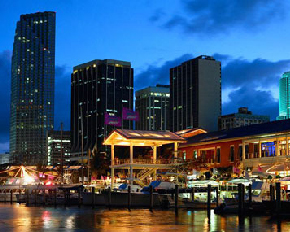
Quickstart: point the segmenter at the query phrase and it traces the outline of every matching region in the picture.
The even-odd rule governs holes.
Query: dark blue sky
[[[181,62],[202,54],[211,55],[222,62],[223,114],[234,112],[241,106],[248,106],[254,113],[270,115],[273,120],[278,114],[278,81],[283,72],[290,70],[290,58],[289,27],[290,21],[288,1],[274,0],[244,0],[240,1],[226,0],[160,0],[156,1],[142,0],[135,1],[131,0],[124,1],[114,0],[107,1],[95,0],[73,0],[63,1],[49,0],[27,1],[20,0],[6,1],[2,0],[0,14],[0,72],[1,84],[0,99],[1,103],[0,138],[0,152],[8,149],[9,137],[10,74],[11,59],[13,40],[16,24],[21,14],[32,13],[39,11],[56,11],[56,63],[55,128],[59,129],[61,120],[65,123],[65,128],[69,130],[70,84],[70,76],[73,66],[95,59],[105,59],[109,58],[130,61],[135,71],[135,89],[157,84],[169,84],[169,68],[177,65]]]

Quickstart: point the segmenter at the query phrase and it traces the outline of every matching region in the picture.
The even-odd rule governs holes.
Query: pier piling
[[[217,186],[216,191],[216,207],[220,206],[219,205],[219,190]]]
[[[239,215],[240,217],[243,213],[243,204],[244,206],[243,201],[244,201],[243,194],[243,186],[242,184],[238,184],[238,207]]]
[[[275,184],[276,194],[276,213],[278,217],[280,215],[281,207],[281,189],[280,182],[276,182]]]
[[[26,204],[28,207],[29,203],[29,189],[27,187],[26,192]]]
[[[92,208],[94,208],[95,204],[95,187],[92,187]]]
[[[250,183],[248,187],[249,201],[249,207],[252,207],[252,186]]]
[[[70,189],[68,189],[67,194],[67,198],[68,202],[67,205],[70,206]]]
[[[210,224],[210,217],[211,203],[211,186],[209,183],[207,190],[207,213],[208,221]]]
[[[78,207],[82,206],[81,205],[81,187],[79,187],[78,190]]]
[[[275,187],[272,185],[270,185],[270,199],[273,203],[275,200]]]
[[[175,213],[177,216],[178,212],[178,200],[179,190],[179,186],[177,185],[175,185]]]
[[[44,206],[46,203],[46,195],[45,190],[42,190],[43,200],[42,204],[43,203]]]
[[[54,206],[57,207],[57,189],[55,189],[54,192]]]
[[[243,216],[245,212],[245,186],[246,185],[242,184],[242,212]]]
[[[109,186],[108,193],[108,205],[110,211],[111,209],[112,200],[111,197],[111,189]]]
[[[149,210],[152,211],[153,211],[153,186],[151,185],[149,186],[150,198],[150,203]]]
[[[131,185],[129,185],[128,188],[128,210],[131,211]]]
[[[12,204],[13,200],[13,190],[11,188],[10,195],[10,204]]]
[[[34,193],[34,203],[36,206],[37,202],[37,190],[35,188]]]
[[[196,188],[192,187],[191,198],[192,202],[194,202],[195,193],[195,189]]]

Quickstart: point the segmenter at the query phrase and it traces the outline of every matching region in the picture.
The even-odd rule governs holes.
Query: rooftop
[[[241,138],[245,137],[256,136],[266,134],[273,134],[285,132],[290,132],[290,119],[286,120],[281,120],[275,121],[259,124],[255,124],[247,126],[232,129],[199,134],[193,137],[188,138],[186,143],[181,145],[181,147],[196,144],[211,142],[220,141],[229,139],[233,139],[232,140]]]
[[[136,130],[120,129],[116,129],[106,138],[103,144],[106,145],[126,146],[130,146],[131,144],[134,146],[160,146],[166,144],[177,142],[183,143],[187,141],[183,138],[179,136],[174,133],[165,131],[154,131]]]

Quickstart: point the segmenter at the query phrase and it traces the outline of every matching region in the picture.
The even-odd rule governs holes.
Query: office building
[[[267,122],[271,121],[270,120],[270,116],[254,115],[253,115],[251,111],[249,111],[247,107],[241,107],[237,110],[239,111],[236,113],[225,115],[219,117],[219,130],[222,130],[235,128],[249,125],[254,124],[259,124]]]
[[[70,152],[71,148],[70,137],[70,131],[48,131],[47,138],[47,155],[48,153],[47,160],[47,164],[50,165],[59,165],[61,164],[66,165],[70,163]]]
[[[218,118],[221,114],[221,63],[210,56],[204,56],[204,55],[187,61],[176,67],[170,69],[170,115],[171,131],[175,132],[178,131],[190,128],[201,128],[207,131],[214,131],[218,129]]]
[[[54,96],[55,74],[55,21],[56,17],[55,12],[37,12],[39,13],[21,15],[17,25],[14,38],[12,62],[11,85],[10,131],[10,152],[13,162],[17,163],[33,165],[42,164],[46,164],[47,158],[46,139],[47,131],[53,129],[54,119]]]
[[[136,122],[136,130],[155,130],[162,131],[169,130],[169,117],[170,85],[157,85],[152,87],[152,86],[136,91],[136,98],[135,107],[140,116],[140,120]]]
[[[71,159],[83,157],[83,155],[89,154],[88,151],[96,150],[97,151],[107,151],[108,148],[102,145],[104,138],[108,136],[111,131],[117,127],[110,125],[105,125],[105,112],[111,116],[117,116],[122,117],[122,108],[125,107],[132,110],[133,108],[133,70],[130,62],[107,59],[105,60],[96,60],[74,67],[71,77],[71,133],[72,155]],[[132,129],[132,121],[122,120],[122,129]]]
[[[279,116],[276,118],[279,120],[289,119],[290,117],[290,72],[285,72],[282,77],[279,81]]]
[[[0,164],[6,164],[10,163],[10,157],[9,152],[5,152],[5,153],[0,154]]]

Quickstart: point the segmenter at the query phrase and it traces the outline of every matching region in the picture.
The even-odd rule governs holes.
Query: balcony
[[[114,161],[113,165],[109,166],[112,168],[127,168],[131,166],[138,169],[147,168],[163,168],[165,169],[172,168],[172,166],[176,166],[180,165],[184,163],[184,160],[176,159],[155,159],[157,160],[149,159],[133,159],[131,163],[130,159],[121,159],[115,158]]]

